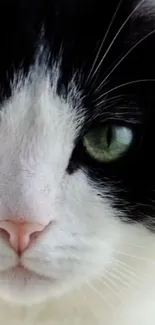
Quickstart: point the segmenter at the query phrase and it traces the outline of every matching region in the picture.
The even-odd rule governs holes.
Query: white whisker
[[[114,91],[127,86],[134,84],[149,82],[155,82],[155,79],[142,79],[140,80],[135,80],[125,83],[119,85],[105,92],[95,100],[93,101],[95,102],[107,95]]]
[[[116,250],[115,251],[116,253],[123,256],[131,257],[131,258],[139,260],[148,262],[152,262],[152,266],[153,264],[155,267],[155,261],[151,261],[148,257],[148,259],[143,257],[144,256],[138,256],[131,254],[123,252]]]
[[[117,291],[120,295],[120,297],[123,293],[121,289],[120,291],[120,286],[117,285],[111,278],[111,276],[110,278],[107,274],[107,276],[105,276],[107,280],[107,282],[108,280],[110,284],[111,282],[111,284]]]
[[[116,69],[125,59],[125,58],[129,56],[129,54],[145,40],[150,36],[154,34],[155,34],[155,29],[152,31],[144,37],[141,39],[128,51],[127,52],[117,63],[114,67],[105,78],[102,82],[97,88],[95,91],[96,92],[98,92],[105,83],[107,80]]]
[[[99,283],[100,282],[110,290],[120,301],[121,297],[121,295],[117,292],[119,291],[118,288],[112,280],[111,279],[110,280],[108,276],[104,275],[105,280],[99,279]],[[109,282],[110,284],[107,283]],[[112,286],[113,284],[113,288]]]
[[[116,273],[118,273],[121,277],[122,278],[123,278],[133,284],[134,281],[134,285],[137,284],[142,283],[142,282],[141,278],[137,277],[134,277],[132,273],[132,275],[127,273],[125,273],[125,270],[121,270],[117,267],[115,267],[111,269]]]
[[[122,269],[122,271],[127,273],[129,277],[130,276],[134,278],[134,279],[139,281],[140,280],[142,281],[140,282],[144,281],[144,279],[137,276],[135,272],[134,271],[129,269],[127,265],[126,267],[127,263],[125,266],[125,263],[120,262],[122,261],[116,260],[115,260],[117,263],[117,269],[118,267]]]
[[[106,298],[100,291],[87,281],[87,284],[90,289],[93,289],[91,290],[95,292],[93,293],[96,293],[101,299],[107,303],[107,306],[108,304],[110,308],[114,309],[114,305],[108,300]]]
[[[125,286],[130,289],[132,288],[128,282],[127,282],[123,279],[121,279],[123,278],[117,275],[117,274],[113,272],[113,269],[109,270],[111,271],[108,270],[107,275],[109,274],[109,277],[111,277],[119,282]]]
[[[96,64],[101,51],[105,42],[110,31],[116,17],[120,7],[123,1],[124,0],[120,0],[120,1],[112,18],[106,32],[104,37],[102,41],[96,56],[93,64],[87,79],[86,82],[88,82],[88,80],[93,78],[96,74],[100,67],[103,61],[103,59],[101,59],[101,60],[97,66],[95,70],[94,69]]]
[[[124,262],[116,259],[117,258],[113,258],[113,262],[114,261],[121,265],[125,267],[127,267],[127,269],[131,271],[131,272],[135,270],[135,268]]]
[[[114,100],[116,100],[117,103],[121,98],[125,97],[122,95],[116,95],[118,96],[114,96],[110,98],[102,100],[102,101],[96,104],[96,107],[103,106],[101,105],[105,104],[110,101],[110,102]]]
[[[111,42],[104,55],[102,58],[102,59],[99,64],[99,68],[107,56],[110,50],[118,37],[123,29],[126,25],[130,19],[139,8],[145,0],[142,0],[133,10],[121,26]],[[97,69],[99,69],[98,67]]]

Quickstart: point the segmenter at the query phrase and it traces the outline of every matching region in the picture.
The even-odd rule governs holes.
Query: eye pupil
[[[112,126],[111,128],[110,125],[107,129],[107,148],[109,148],[112,140],[113,134]]]

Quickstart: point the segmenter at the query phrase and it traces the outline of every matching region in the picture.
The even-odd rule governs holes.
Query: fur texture
[[[97,0],[64,0],[6,0],[0,2],[0,144],[0,221],[7,219],[41,223],[47,225],[46,229],[20,257],[13,251],[4,232],[0,230],[0,323],[7,325],[93,325],[154,325],[155,321],[154,301],[155,297],[155,171],[154,145],[155,101],[154,91],[155,87],[155,5],[153,1],[142,0],[114,0],[110,2]],[[133,142],[126,154],[116,161],[109,164],[99,163],[87,154],[82,143],[83,136],[91,129],[108,124],[126,126],[132,130]],[[24,266],[25,270],[18,268],[19,261]]]

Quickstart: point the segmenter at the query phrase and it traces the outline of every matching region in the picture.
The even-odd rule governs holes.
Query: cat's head
[[[110,2],[97,0],[85,1],[31,0],[0,3],[0,98],[1,102],[0,111],[0,296],[5,299],[20,301],[25,303],[39,301],[51,296],[62,295],[67,291],[91,280],[105,275],[129,249],[144,232],[147,238],[154,228],[155,199],[154,146],[155,98],[154,94],[155,84],[155,49],[153,44],[155,40],[155,23],[153,1],[122,1],[114,0]],[[3,18],[6,24],[2,23]]]

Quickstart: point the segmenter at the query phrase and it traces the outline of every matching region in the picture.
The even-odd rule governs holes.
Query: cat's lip
[[[31,270],[27,270],[29,269],[27,268],[23,265],[19,263],[20,264],[18,264],[11,268],[15,273],[21,273],[19,274],[23,273],[23,274],[28,273],[34,273],[32,274],[36,273],[34,271],[32,272]]]
[[[24,265],[19,264],[18,265],[14,267],[14,270],[18,272],[19,271],[28,271],[28,269],[23,266]]]
[[[17,265],[11,268],[13,272],[14,273],[20,276],[24,277],[31,276],[42,279],[44,278],[44,279],[46,278],[47,280],[47,277],[29,269],[20,264]]]
[[[18,275],[19,274],[24,276],[28,275],[31,276],[29,275],[33,276],[32,275],[37,277],[40,278],[48,280],[51,280],[51,277],[46,276],[48,275],[44,276],[46,275],[40,273],[35,270],[30,269],[23,264],[21,263],[19,263],[10,269],[14,270],[12,271]],[[53,277],[52,280],[55,280]]]

